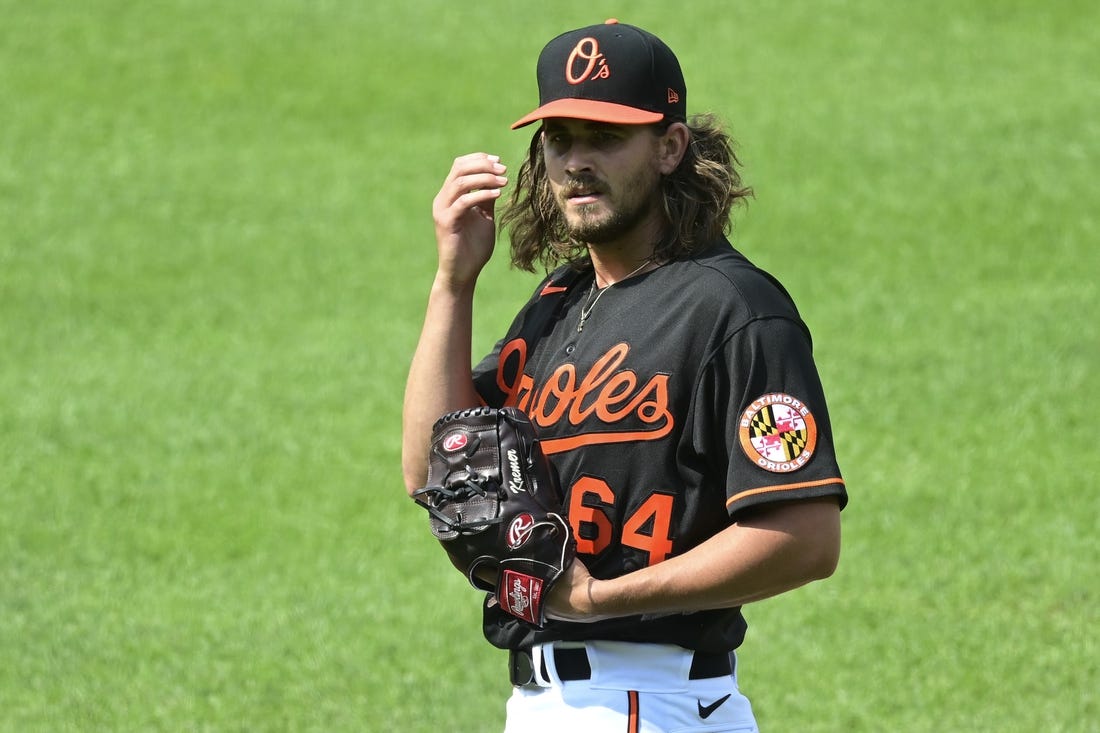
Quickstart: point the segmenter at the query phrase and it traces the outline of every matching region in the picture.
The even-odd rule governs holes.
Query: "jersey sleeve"
[[[733,334],[710,360],[700,383],[699,405],[713,406],[714,412],[706,408],[696,410],[696,446],[711,456],[717,474],[726,476],[726,507],[731,516],[748,508],[774,502],[836,496],[842,509],[848,498],[836,458],[828,410],[812,352],[809,336],[800,322],[783,316],[755,319]]]

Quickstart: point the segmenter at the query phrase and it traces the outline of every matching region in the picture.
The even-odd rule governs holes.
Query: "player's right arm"
[[[505,168],[496,156],[476,153],[457,158],[433,203],[433,211],[438,259],[437,270],[429,294],[423,328],[408,373],[403,408],[402,463],[405,486],[409,493],[423,486],[427,476],[428,454],[432,425],[443,414],[479,404],[480,400],[473,386],[471,349],[473,296],[478,276],[491,256],[495,242],[494,205],[506,183]]]

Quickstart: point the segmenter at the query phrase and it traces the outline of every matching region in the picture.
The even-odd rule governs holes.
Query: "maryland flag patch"
[[[771,393],[754,400],[742,414],[739,427],[740,443],[747,457],[762,469],[777,473],[788,473],[803,467],[811,460],[816,446],[817,434],[816,424],[810,409],[799,400],[784,393]]]

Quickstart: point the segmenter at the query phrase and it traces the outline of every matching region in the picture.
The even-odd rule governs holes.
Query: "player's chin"
[[[615,213],[597,204],[593,204],[575,212],[567,212],[566,217],[569,233],[574,239],[591,244],[597,244],[612,241],[621,234],[623,229]]]

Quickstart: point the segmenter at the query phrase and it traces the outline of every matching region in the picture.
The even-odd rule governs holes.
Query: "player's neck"
[[[623,243],[615,244],[589,245],[589,254],[596,278],[596,287],[603,288],[623,280],[643,273],[658,266],[653,256],[655,247],[651,244],[630,246]]]

